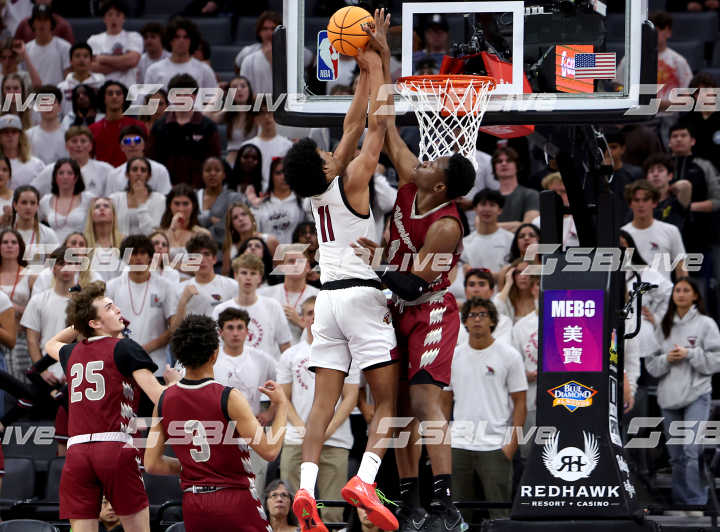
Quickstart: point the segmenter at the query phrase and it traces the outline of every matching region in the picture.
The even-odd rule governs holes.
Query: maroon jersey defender
[[[425,260],[437,262],[444,270],[430,283],[427,291],[415,301],[405,301],[395,296],[391,307],[397,334],[399,352],[407,362],[407,377],[410,382],[420,370],[426,370],[434,380],[444,384],[449,384],[452,358],[457,341],[460,323],[455,298],[446,290],[450,285],[449,272],[457,265],[461,251],[461,243],[448,259],[443,261],[439,255],[427,256]],[[413,182],[400,187],[390,224],[390,243],[388,249],[388,263],[396,266],[402,271],[409,271],[415,257],[423,247],[427,233],[433,223],[443,218],[450,218],[456,220],[462,232],[462,222],[455,202],[448,201],[421,215],[415,213],[418,188]]]
[[[180,475],[181,485],[184,492],[183,503],[184,519],[189,530],[197,529],[198,525],[193,522],[196,517],[207,528],[240,530],[243,525],[249,530],[265,530],[268,523],[262,504],[254,488],[254,475],[252,471],[248,446],[244,442],[234,441],[240,438],[231,421],[228,410],[228,402],[232,388],[223,386],[211,379],[207,378],[195,381],[184,379],[164,392],[160,399],[157,409],[164,430],[171,440],[176,439],[178,443],[171,442],[174,451],[182,466]],[[220,492],[211,497],[202,494]],[[228,527],[233,522],[237,522],[236,526]]]
[[[119,516],[132,515],[149,505],[142,481],[138,459],[138,451],[132,446],[128,426],[135,413],[140,397],[140,389],[133,376],[133,372],[144,369],[154,372],[157,368],[142,347],[130,339],[104,336],[65,345],[60,350],[60,361],[69,380],[68,433],[66,460],[61,479],[60,492],[60,516],[65,519],[96,519],[99,514],[103,491]]]

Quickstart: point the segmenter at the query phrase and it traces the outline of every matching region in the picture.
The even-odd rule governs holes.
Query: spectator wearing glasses
[[[136,125],[129,125],[121,130],[118,138],[120,149],[128,161],[135,158],[144,158],[147,145],[147,134],[145,129]],[[164,195],[170,192],[171,186],[168,170],[163,164],[146,158],[150,166],[150,177],[147,184],[152,190]],[[111,171],[108,176],[105,191],[107,195],[126,190],[128,185],[127,172],[127,163],[122,163]]]
[[[172,52],[170,56],[149,66],[145,75],[145,83],[152,84],[160,84],[167,89],[171,79],[177,75],[184,74],[192,76],[200,88],[214,88],[218,86],[215,75],[211,67],[193,57],[199,46],[201,37],[196,25],[192,21],[181,18],[176,18],[166,26],[164,41],[165,47]]]
[[[121,131],[128,126],[133,125],[141,129],[147,134],[144,124],[138,120],[123,114],[129,105],[127,98],[128,91],[127,87],[115,81],[109,80],[100,88],[99,95],[100,110],[105,113],[105,118],[89,126],[95,140],[95,151],[96,159],[106,162],[116,168],[127,160],[118,141]]]
[[[15,39],[7,38],[0,41],[0,81],[6,76],[10,74],[17,74],[22,77],[23,83],[26,87],[38,86],[42,85],[42,81],[30,58],[27,56],[25,44],[21,41]],[[26,70],[19,70],[19,63],[23,64]]]
[[[485,498],[491,501],[510,501],[512,484],[512,459],[518,447],[517,432],[513,430],[511,441],[505,444],[505,435],[509,427],[520,427],[524,425],[526,414],[526,394],[528,386],[522,355],[513,347],[492,337],[492,333],[498,322],[498,313],[492,301],[473,297],[462,306],[462,320],[469,333],[469,342],[457,348],[453,357],[450,386],[454,400],[452,449],[453,476],[452,493],[459,499],[479,500],[474,486],[476,479],[481,481]],[[507,515],[507,510],[490,509],[490,518],[497,518]],[[466,522],[472,522],[470,513],[464,510],[463,515]],[[487,423],[485,432],[474,430],[482,423]]]
[[[87,42],[93,48],[94,56],[92,71],[104,74],[107,79],[116,81],[128,87],[137,82],[137,68],[143,48],[142,36],[138,32],[126,31],[123,28],[128,11],[128,5],[122,0],[106,0],[101,3],[100,12],[107,29],[103,33],[92,35]]]
[[[88,85],[96,90],[100,88],[105,81],[105,76],[100,73],[96,73],[91,71],[93,56],[92,48],[84,42],[74,44],[69,50],[70,62],[70,70],[64,80],[56,86],[62,91],[63,97],[63,104],[62,111],[66,115],[73,111],[72,100],[73,90],[78,86],[82,84]]]
[[[264,509],[273,532],[296,532],[297,528],[297,520],[294,514],[290,509],[294,494],[288,482],[281,479],[276,479],[271,482],[265,487],[264,500]]]
[[[46,164],[52,164],[57,160],[68,156],[67,150],[65,144],[65,130],[62,126],[60,119],[61,103],[63,99],[63,95],[59,88],[51,85],[44,85],[37,90],[38,94],[52,94],[55,100],[49,110],[45,110],[39,111],[40,117],[40,124],[29,128],[26,132],[32,151],[37,154],[38,158]]]
[[[146,72],[150,66],[170,56],[170,53],[164,49],[163,42],[163,37],[165,33],[165,29],[163,25],[155,22],[150,22],[143,26],[140,33],[143,38],[144,51],[138,64],[137,83],[145,83]]]

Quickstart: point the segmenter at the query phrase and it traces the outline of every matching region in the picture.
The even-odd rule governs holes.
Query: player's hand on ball
[[[389,54],[390,52],[389,46],[387,42],[387,32],[390,26],[390,13],[385,14],[385,9],[376,9],[374,15],[374,22],[372,25],[368,23],[362,26],[363,31],[368,34],[369,38],[368,46],[381,54]]]
[[[260,392],[264,393],[270,400],[272,404],[282,404],[287,402],[287,398],[284,393],[282,388],[273,381],[269,380],[264,383],[264,385],[258,388]]]

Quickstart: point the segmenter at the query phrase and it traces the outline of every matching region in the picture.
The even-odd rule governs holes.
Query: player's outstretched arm
[[[284,439],[284,433],[287,421],[288,409],[288,401],[281,387],[272,381],[267,381],[259,390],[270,398],[271,402],[277,406],[275,417],[269,434],[265,432],[253,413],[245,397],[237,390],[231,390],[228,401],[228,412],[230,417],[236,424],[236,430],[240,437],[250,442],[249,446],[259,454],[264,460],[273,461],[278,456],[282,448]]]
[[[144,455],[144,466],[146,471],[151,474],[160,475],[180,475],[181,465],[178,459],[172,457],[164,456],[166,437],[162,424],[158,422],[152,426],[149,432],[147,440],[147,444]],[[157,419],[159,417],[156,405],[153,411],[153,418]]]
[[[382,66],[379,55],[374,50],[363,50],[358,55],[358,61],[366,61],[368,65],[370,84],[370,110],[368,116],[368,129],[360,153],[348,166],[346,172],[346,178],[344,182],[345,192],[350,196],[359,193],[367,193],[367,187],[376,169],[384,141],[387,123],[378,116],[377,111],[382,102],[378,101],[378,94],[383,83]]]
[[[338,162],[338,174],[343,175],[346,168],[354,156],[359,140],[365,128],[367,118],[368,98],[370,89],[369,80],[369,74],[367,70],[361,67],[353,99],[343,122],[343,135],[338,145],[333,154],[333,158]]]
[[[73,326],[69,326],[58,333],[45,344],[45,350],[48,355],[56,360],[59,360],[60,349],[65,345],[73,342],[77,337],[78,333]]]

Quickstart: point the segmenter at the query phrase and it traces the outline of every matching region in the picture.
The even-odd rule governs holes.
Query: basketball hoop
[[[398,91],[412,108],[416,115],[421,135],[419,160],[424,161],[434,160],[440,157],[452,155],[457,152],[466,157],[477,170],[477,163],[475,155],[477,135],[492,92],[496,86],[495,79],[485,76],[440,74],[436,75],[410,76],[400,78],[397,83]]]

